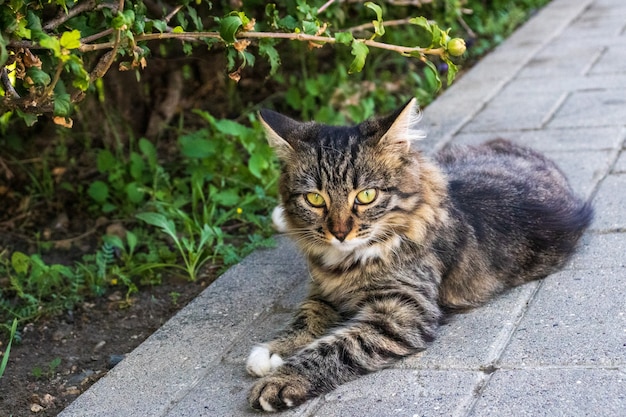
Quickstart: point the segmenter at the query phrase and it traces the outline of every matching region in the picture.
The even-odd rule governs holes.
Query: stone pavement
[[[596,219],[579,252],[564,270],[543,280],[519,287],[479,309],[456,317],[441,329],[439,338],[426,352],[404,360],[395,367],[362,378],[280,416],[626,416],[626,153],[623,148],[626,137],[626,0],[554,0],[425,110],[424,127],[430,137],[420,144],[426,150],[438,149],[450,143],[473,143],[502,136],[534,147],[555,159],[570,178],[576,191],[595,202]],[[292,311],[305,294],[306,267],[290,243],[280,238],[277,249],[258,251],[227,272],[64,411],[61,417],[110,416],[242,416],[258,414],[248,409],[245,397],[254,379],[245,374],[244,363],[249,349],[258,342],[266,341],[289,320]]]

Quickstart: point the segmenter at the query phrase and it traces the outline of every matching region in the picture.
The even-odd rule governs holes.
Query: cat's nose
[[[329,221],[328,227],[331,234],[341,242],[343,242],[351,231],[353,226],[353,222],[351,218],[342,221],[340,220]]]
[[[349,230],[340,230],[342,231],[336,230],[338,231],[331,231],[331,232],[335,238],[336,238],[341,242],[343,242],[348,234],[349,232]]]

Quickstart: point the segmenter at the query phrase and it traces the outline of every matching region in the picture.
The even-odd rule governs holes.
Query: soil
[[[21,332],[21,342],[13,345],[5,374],[0,380],[0,416],[22,417],[27,416],[56,416],[78,396],[105,374],[174,314],[206,287],[212,278],[206,277],[193,283],[180,279],[170,278],[161,285],[142,289],[127,302],[124,294],[114,291],[104,297],[83,303],[70,313],[26,325]]]

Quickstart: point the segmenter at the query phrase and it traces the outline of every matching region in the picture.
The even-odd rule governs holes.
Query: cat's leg
[[[247,360],[246,369],[251,375],[259,377],[267,375],[283,364],[284,359],[326,333],[328,329],[339,321],[340,316],[334,307],[317,295],[310,295],[308,299],[300,305],[299,309],[289,327],[283,331],[281,335],[273,341],[255,346],[251,351]]]
[[[373,296],[370,301],[356,317],[349,321],[345,327],[336,330],[330,334],[314,341],[288,359],[271,374],[261,379],[252,387],[248,400],[253,408],[268,411],[280,410],[298,405],[309,399],[330,391],[339,385],[365,374],[388,366],[401,358],[425,349],[428,343],[434,339],[440,318],[440,311],[436,301],[431,299],[424,301],[425,296],[416,298],[403,294],[388,298]]]

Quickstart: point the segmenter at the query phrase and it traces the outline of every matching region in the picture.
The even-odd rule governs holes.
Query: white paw
[[[273,210],[272,214],[272,218],[273,226],[278,232],[283,233],[287,232],[288,228],[287,224],[284,217],[284,209],[282,205],[277,205]]]
[[[271,354],[267,345],[258,345],[252,349],[246,363],[246,369],[248,373],[254,376],[261,377],[267,375],[274,370],[282,365],[284,362],[280,356],[276,354]]]

